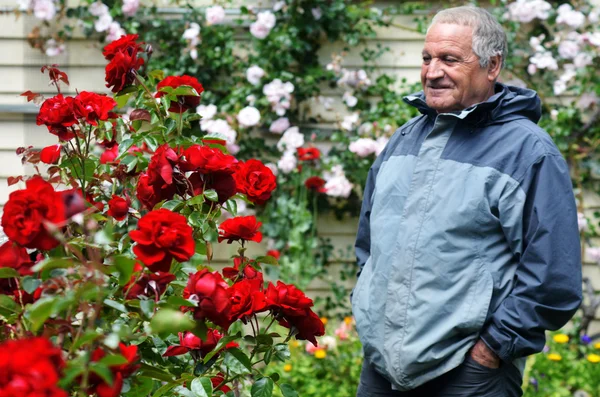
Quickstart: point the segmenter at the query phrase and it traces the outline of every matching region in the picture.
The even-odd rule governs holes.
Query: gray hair
[[[502,62],[501,67],[503,67],[505,62],[505,58],[508,51],[506,33],[495,17],[491,15],[488,11],[482,8],[471,6],[461,6],[440,11],[434,17],[429,28],[437,23],[455,24],[463,26],[468,26],[473,29],[472,48],[474,54],[478,56],[480,65],[483,68],[489,65],[490,58],[500,54]]]

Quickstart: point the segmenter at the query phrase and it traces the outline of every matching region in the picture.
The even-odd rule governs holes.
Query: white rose
[[[88,9],[91,15],[98,17],[109,13],[109,9],[107,5],[106,5],[100,1],[96,1],[89,6]]]
[[[125,31],[118,22],[114,21],[109,25],[108,32],[105,41],[110,42],[114,41],[118,39],[124,35],[126,35]]]
[[[574,65],[578,68],[582,68],[592,64],[593,63],[593,59],[592,55],[588,53],[583,52],[578,54],[577,55],[573,61]]]
[[[351,108],[357,105],[358,100],[350,91],[346,91],[343,95],[343,99],[347,106]]]
[[[278,174],[278,170],[277,165],[271,162],[267,163],[264,165],[271,170],[276,177]]]
[[[290,127],[290,123],[288,118],[286,117],[281,117],[273,122],[270,127],[269,130],[270,132],[280,134],[282,133]]]
[[[242,127],[251,127],[256,125],[259,123],[261,118],[259,110],[251,106],[247,106],[240,111],[237,116],[238,121]]]
[[[315,20],[320,20],[323,14],[322,10],[321,9],[317,7],[318,8],[313,8],[312,7],[311,12]]]
[[[200,33],[201,28],[200,27],[198,23],[192,22],[191,24],[190,22],[190,27],[185,30],[182,36],[184,39],[189,40],[193,40],[197,38]]]
[[[258,85],[260,83],[260,79],[265,75],[265,71],[257,65],[253,65],[247,69],[246,74],[247,79],[250,83],[254,85]]]
[[[52,57],[60,55],[64,53],[65,51],[65,47],[64,43],[62,43],[58,44],[54,39],[49,39],[46,43],[46,48],[45,52],[47,56]]]
[[[288,174],[296,168],[297,164],[297,160],[295,156],[292,151],[286,151],[282,156],[279,161],[278,160],[277,166],[284,174]]]
[[[97,32],[101,32],[106,31],[110,27],[113,22],[113,19],[110,14],[105,14],[101,16],[95,21],[94,25],[95,29]]]
[[[123,4],[122,9],[123,14],[130,17],[134,16],[138,9],[140,4],[139,0],[123,0]]]
[[[358,156],[363,158],[368,156],[374,153],[377,149],[377,144],[374,139],[366,138],[359,138],[359,139],[351,143],[348,148],[350,152],[354,153]]]
[[[263,25],[257,22],[255,22],[250,25],[250,33],[256,38],[261,40],[266,38],[270,32],[271,29],[270,29]]]
[[[276,12],[282,9],[286,5],[285,1],[277,1],[273,6],[273,10]]]
[[[291,127],[286,130],[277,144],[278,150],[282,152],[287,151],[293,151],[300,147],[304,144],[304,135],[299,132],[299,127]]]
[[[329,179],[324,186],[325,192],[328,196],[335,197],[340,197],[345,198],[349,197],[352,191],[353,186],[347,178],[343,175],[336,175]]]
[[[197,107],[196,112],[201,115],[202,119],[205,120],[209,120],[213,118],[216,114],[217,113],[217,109],[216,105],[212,104],[208,104],[210,105],[201,105]]]
[[[568,40],[566,40],[561,42],[558,48],[559,55],[564,59],[571,59],[575,58],[578,54],[580,50],[579,46],[576,42]]]
[[[257,21],[266,27],[270,30],[271,29],[275,26],[276,22],[276,18],[274,14],[270,11],[266,11],[260,12],[257,16]]]
[[[357,123],[359,118],[359,114],[358,113],[354,113],[344,117],[344,119],[341,123],[341,126],[344,130],[351,131],[356,123]]]
[[[35,17],[41,20],[49,20],[53,19],[56,13],[56,8],[54,2],[51,0],[36,0],[33,7],[33,10]]]
[[[224,8],[218,5],[214,6],[213,6],[206,9],[206,15],[205,13],[206,20],[208,25],[213,25],[222,24],[225,19],[225,12]]]

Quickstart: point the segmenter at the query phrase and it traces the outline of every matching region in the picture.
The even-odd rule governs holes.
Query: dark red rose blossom
[[[245,265],[241,267],[242,263],[242,258],[238,256],[233,258],[234,263],[234,267],[226,267],[222,269],[222,274],[227,278],[233,281],[244,279],[253,280],[259,280],[260,284],[263,285],[263,274],[254,267],[258,267],[257,261],[245,259]],[[240,275],[240,268],[244,268]]]
[[[324,193],[325,191],[324,187],[326,183],[327,182],[323,179],[317,176],[312,176],[307,179],[304,183],[307,189],[315,191],[319,193]]]
[[[19,396],[30,397],[66,397],[69,395],[57,385],[62,376],[62,372],[65,366],[61,350],[53,346],[48,339],[41,337],[26,339],[10,340],[0,344],[0,397],[15,397]]]
[[[231,174],[226,172],[216,172],[205,175],[198,172],[195,172],[190,175],[188,179],[192,186],[194,195],[202,194],[206,190],[213,189],[217,194],[219,203],[222,204],[237,193],[235,180]]]
[[[321,155],[320,150],[314,147],[310,147],[308,148],[297,148],[297,154],[300,161],[307,161],[318,160]]]
[[[107,60],[111,61],[118,52],[132,53],[136,53],[142,50],[142,46],[135,41],[140,37],[136,34],[129,34],[122,36],[118,39],[106,45],[103,50],[103,54]]]
[[[204,174],[214,172],[219,172],[232,174],[237,163],[237,159],[233,156],[225,154],[220,150],[216,148],[212,148],[208,146],[196,145],[192,145],[183,152],[185,160],[182,164],[186,171],[197,171]]]
[[[169,346],[163,355],[165,357],[180,355],[190,352],[196,359],[202,358],[215,349],[220,339],[222,339],[222,335],[218,330],[209,328],[207,331],[206,340],[203,340],[190,332],[178,333],[180,345]]]
[[[276,178],[272,171],[260,161],[255,159],[251,159],[245,162],[239,162],[234,177],[236,181],[237,188],[239,193],[245,194],[247,198],[255,204],[260,205],[264,204],[271,196],[272,191],[277,187]]]
[[[44,224],[46,222],[57,224],[62,223],[65,219],[65,208],[62,195],[54,191],[52,185],[38,176],[34,176],[26,182],[26,189],[16,191],[11,193],[3,211],[1,224],[5,233],[9,239],[27,248],[36,248],[42,250],[49,250],[60,244],[49,232]]]
[[[211,381],[213,388],[217,388],[224,393],[229,393],[232,389],[226,385],[223,385],[219,387],[223,382],[225,380],[224,375],[223,373],[218,373],[217,375],[212,377]]]
[[[218,272],[211,272],[207,269],[203,269],[196,273],[191,274],[183,293],[184,298],[197,302],[197,307],[185,309],[194,311],[194,317],[199,320],[207,319],[220,326],[226,329],[230,326],[230,320],[231,298],[228,285]]]
[[[177,88],[181,86],[191,86],[198,94],[198,96],[188,95],[177,96],[177,102],[172,102],[169,111],[176,113],[182,113],[190,109],[195,109],[200,104],[200,96],[204,89],[201,83],[194,77],[186,75],[181,76],[169,76],[158,83],[157,88],[158,91],[155,96],[159,98],[165,95],[167,93],[159,90],[164,87],[168,87]]]
[[[257,221],[255,216],[243,216],[241,217],[236,217],[225,220],[219,227],[219,234],[218,241],[221,242],[226,239],[228,244],[236,240],[262,242],[262,233],[258,230],[263,223]]]
[[[147,173],[141,173],[138,179],[138,183],[136,189],[136,196],[141,203],[148,209],[152,210],[156,204],[163,200],[163,196],[160,195],[165,192],[156,188],[150,183],[150,178]],[[175,194],[174,189],[171,191],[167,191],[168,195],[164,198],[165,200]]]
[[[62,199],[64,205],[65,211],[65,218],[69,218],[86,210],[86,204],[84,200],[80,189],[76,188],[72,188],[74,189],[65,190],[57,192]]]
[[[294,327],[297,330],[296,339],[309,341],[316,347],[318,344],[315,336],[323,336],[325,333],[325,328],[323,323],[319,317],[311,309],[307,309],[303,315],[295,316],[285,316],[285,319],[279,323],[288,328]]]
[[[0,268],[6,267],[16,269],[20,275],[28,275],[32,274],[30,269],[33,264],[29,255],[26,249],[10,241],[8,241],[0,246]]]
[[[40,151],[40,159],[43,163],[48,164],[56,164],[60,158],[61,148],[61,144],[52,145],[44,148]]]
[[[262,312],[267,310],[267,304],[263,290],[263,285],[261,280],[255,279],[251,280],[247,279],[243,279],[237,282],[230,287],[231,301],[231,309],[230,316],[232,322],[240,319],[246,324],[246,318],[252,316],[253,314]]]
[[[119,196],[113,195],[111,199],[108,203],[109,209],[107,214],[112,217],[119,221],[123,220],[127,217],[129,208],[131,203],[129,198],[125,199]]]
[[[179,165],[180,157],[168,144],[163,144],[157,148],[148,165],[148,174],[151,184],[159,185],[161,188],[165,185],[173,185],[173,178],[174,168]]]
[[[272,249],[274,250],[268,250],[266,254],[267,256],[271,256],[278,260],[280,259],[281,254],[279,250]]]
[[[92,92],[82,91],[73,99],[73,109],[76,118],[83,118],[89,124],[96,126],[98,125],[98,121],[107,121],[112,114],[111,110],[117,105],[116,101],[105,95],[101,95]]]
[[[115,160],[118,156],[118,144],[116,144],[108,148],[104,151],[100,157],[100,163],[103,164],[107,164],[115,162]]]
[[[291,284],[287,284],[277,281],[277,285],[269,284],[265,293],[267,303],[271,309],[277,310],[280,313],[285,316],[296,316],[305,314],[306,309],[308,309],[313,306],[313,301],[309,298],[298,288]]]
[[[87,391],[90,393],[96,393],[98,397],[120,397],[124,379],[132,375],[141,365],[135,363],[140,360],[137,352],[138,348],[134,345],[128,346],[120,342],[118,353],[124,357],[127,361],[126,363],[117,365],[110,365],[108,366],[113,376],[113,380],[112,384],[108,384],[98,375],[94,372],[91,372],[88,380],[89,385]],[[107,355],[106,351],[102,348],[98,348],[91,354],[91,362],[98,362]]]
[[[173,259],[182,262],[189,260],[195,254],[195,243],[192,235],[193,229],[189,226],[185,217],[166,209],[159,209],[150,212],[143,216],[138,222],[137,229],[129,232],[131,239],[137,243],[134,247],[133,251],[142,263],[146,265],[150,270],[168,272]]]
[[[121,91],[127,86],[132,85],[135,80],[138,70],[144,65],[144,60],[138,56],[137,51],[116,51],[105,69],[105,75],[106,87],[111,88],[112,93],[117,93]]]
[[[37,125],[46,125],[50,133],[57,135],[59,139],[67,141],[75,137],[74,132],[68,127],[71,127],[77,123],[73,108],[73,102],[74,98],[70,97],[65,97],[61,94],[59,94],[54,97],[47,99],[42,105],[38,114],[36,122]]]
[[[123,288],[123,290],[127,299],[137,299],[140,295],[148,297],[154,296],[159,297],[164,293],[167,288],[168,284],[176,279],[176,276],[170,273],[163,272],[149,273],[143,272],[144,268],[137,262],[134,267],[134,273],[128,283]]]
[[[180,161],[180,155],[167,144],[163,144],[157,148],[149,163],[147,172],[140,175],[136,192],[138,198],[146,208],[151,209],[159,202],[165,200],[171,200],[176,193],[184,195],[189,191],[189,187],[185,180],[184,174],[179,171]]]

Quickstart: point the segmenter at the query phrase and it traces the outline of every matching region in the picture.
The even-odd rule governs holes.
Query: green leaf
[[[185,85],[181,85],[170,92],[170,95],[185,96],[200,96],[196,90],[193,87]],[[159,90],[163,91],[162,90],[167,87],[164,87]]]
[[[102,335],[102,334],[94,330],[89,330],[84,333],[80,338],[76,340],[72,347],[73,347],[74,350],[78,350],[81,347],[95,340]]]
[[[156,313],[151,320],[150,325],[153,331],[157,333],[168,333],[177,334],[177,333],[193,329],[196,325],[195,322],[183,313],[176,310],[164,308]]]
[[[255,262],[266,264],[277,266],[279,264],[278,260],[274,257],[270,255],[265,255],[267,256],[260,256],[255,259],[257,261]]]
[[[183,297],[172,295],[167,300],[167,304],[176,308],[178,308],[181,306],[189,307],[193,307],[197,306],[197,303],[189,301],[189,300],[183,298]]]
[[[225,367],[229,369],[230,372],[237,375],[242,375],[250,373],[244,364],[243,364],[232,354],[227,350],[225,356],[223,363]]]
[[[145,300],[140,300],[139,303],[140,308],[144,314],[145,315],[149,318],[151,317],[154,311],[155,302],[153,300],[147,299],[143,299]]]
[[[30,294],[31,294],[40,286],[42,282],[38,279],[30,276],[26,276],[21,280],[21,284],[24,291]]]
[[[205,190],[203,194],[206,199],[210,201],[217,202],[218,200],[218,196],[217,192],[213,189],[207,189],[209,190]]]
[[[162,370],[144,363],[142,363],[139,371],[137,375],[143,375],[155,379],[162,381],[168,382],[172,382],[175,378],[174,376]]]
[[[274,383],[271,378],[266,377],[260,379],[253,384],[251,390],[251,397],[272,397]]]
[[[239,349],[234,347],[226,350],[233,355],[235,357],[251,372],[252,370],[252,364],[249,357],[243,352]]]
[[[100,360],[97,362],[99,363],[109,367],[111,366],[115,366],[124,364],[128,364],[128,360],[123,356],[119,354],[112,354],[104,357]]]
[[[164,208],[172,211],[176,211],[184,206],[184,202],[180,200],[169,200],[162,204],[161,208]]]
[[[279,373],[276,372],[271,375],[270,376],[271,379],[275,382],[277,382],[280,378],[280,377]]]
[[[145,141],[149,148],[153,153],[158,148],[159,144],[157,140],[154,136],[150,135],[146,135],[144,138],[144,143]]]
[[[203,195],[202,194],[198,194],[200,195],[197,195],[188,200],[188,205],[199,205],[204,203],[205,199]]]
[[[43,298],[37,301],[31,306],[27,310],[27,318],[32,322],[31,328],[33,332],[37,332],[44,323],[51,315],[58,298],[54,297],[50,297],[46,298]]]
[[[296,397],[300,396],[298,394],[290,384],[282,384],[280,385],[279,386],[281,391],[283,395],[283,397]]]
[[[196,376],[200,376],[204,374],[206,372],[214,365],[218,358],[214,357],[205,363],[203,360],[199,360],[196,365],[194,369],[194,375]]]
[[[226,201],[225,206],[226,209],[231,215],[236,216],[237,216],[237,202],[234,200],[230,199]]]
[[[172,389],[178,386],[178,384],[176,383],[168,383],[162,386],[158,389],[156,391],[152,396],[153,397],[161,397]]]
[[[278,344],[274,346],[275,354],[275,358],[280,361],[285,361],[290,360],[291,356],[288,345],[286,344]]]
[[[214,349],[210,352],[204,357],[204,362],[206,363],[222,349],[229,343],[238,339],[241,337],[241,332],[238,332],[237,334],[231,335],[226,336],[220,339]]]
[[[37,272],[45,270],[50,270],[60,268],[68,268],[73,267],[73,263],[71,259],[67,258],[55,258],[51,257],[43,260],[38,263],[31,268],[32,272]]]
[[[212,397],[213,388],[212,383],[210,379],[206,377],[196,378],[191,382],[191,390],[195,396],[200,397]]]
[[[0,315],[7,317],[12,314],[15,313],[19,313],[21,310],[21,308],[13,299],[6,295],[0,294]]]
[[[0,279],[3,278],[17,278],[19,277],[19,273],[14,269],[13,268],[3,267],[4,268],[0,268]]]
[[[132,258],[125,256],[121,255],[114,258],[114,264],[119,272],[119,285],[122,287],[130,281],[136,261]]]
[[[104,304],[115,309],[124,313],[128,313],[129,312],[126,307],[122,304],[113,300],[108,299],[104,299]]]
[[[112,385],[113,379],[113,375],[111,370],[105,365],[99,362],[93,362],[91,363],[90,364],[90,370],[100,376],[107,384]]]

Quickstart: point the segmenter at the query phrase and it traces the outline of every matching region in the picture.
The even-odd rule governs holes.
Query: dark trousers
[[[410,391],[404,392],[392,390],[390,382],[373,370],[367,363],[363,363],[357,397],[520,397],[523,393],[521,388],[522,378],[518,369],[510,363],[502,363],[500,367],[496,369],[488,368],[475,361],[468,355],[466,360],[459,366],[445,374]]]

